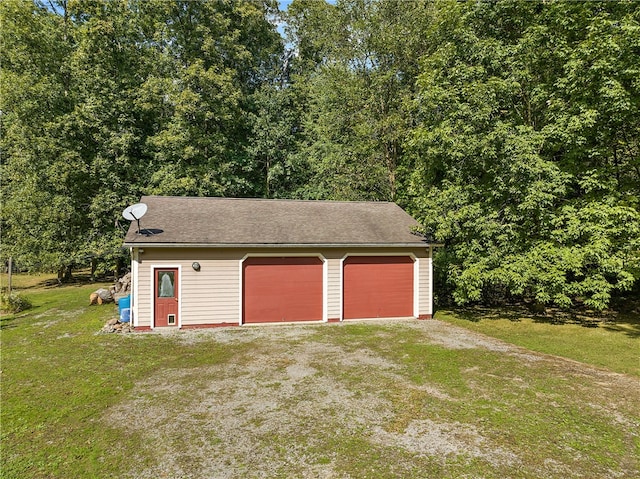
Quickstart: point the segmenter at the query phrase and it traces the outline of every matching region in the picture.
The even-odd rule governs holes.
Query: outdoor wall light
[[[200,271],[201,267],[201,266],[199,262],[193,262],[192,265],[193,270],[196,271]]]

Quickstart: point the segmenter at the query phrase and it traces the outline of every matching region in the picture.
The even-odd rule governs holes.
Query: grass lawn
[[[452,312],[438,314],[443,321],[387,321],[323,325],[226,328],[165,334],[96,334],[106,320],[116,315],[115,305],[88,306],[88,295],[102,284],[44,287],[36,281],[23,291],[35,308],[14,316],[2,316],[1,409],[1,478],[14,478],[303,477],[367,478],[540,478],[605,477],[631,478],[640,477],[640,383],[637,366],[638,337],[623,330],[590,328],[555,326],[525,320],[518,323],[484,319],[473,323]],[[501,339],[530,348],[515,347],[469,330],[486,328]],[[530,351],[538,350],[589,362],[596,367]],[[609,361],[605,356],[620,355],[622,360]],[[564,336],[572,338],[573,344],[567,347]],[[590,350],[583,356],[575,356],[582,349]],[[606,340],[607,348],[595,347]]]
[[[12,276],[12,288],[19,292],[30,289],[40,288],[48,284],[54,284],[57,280],[57,275],[52,273],[26,274],[18,274],[14,273]],[[8,286],[8,274],[3,272],[4,273],[0,273],[0,288],[4,291]]]
[[[441,311],[436,314],[437,319],[470,329],[535,351],[557,355],[624,373],[631,374],[640,377],[640,314],[620,313],[613,319],[601,322],[560,322],[552,318],[517,315],[512,312],[489,310],[470,310]]]

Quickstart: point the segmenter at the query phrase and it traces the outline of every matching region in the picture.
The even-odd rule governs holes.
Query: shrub
[[[7,312],[13,313],[17,313],[31,308],[32,304],[28,299],[17,293],[12,293],[10,294],[4,293],[0,295],[0,309]]]

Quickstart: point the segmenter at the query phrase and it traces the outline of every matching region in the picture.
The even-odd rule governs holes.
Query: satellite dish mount
[[[126,207],[122,214],[124,218],[130,221],[137,220],[137,234],[142,234],[140,226],[140,219],[144,216],[147,211],[147,205],[144,203],[139,203]]]

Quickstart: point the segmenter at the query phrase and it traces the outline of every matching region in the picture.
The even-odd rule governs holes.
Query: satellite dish
[[[146,203],[139,203],[126,207],[122,214],[124,218],[130,221],[138,220],[144,216],[148,209]]]
[[[122,212],[122,216],[126,219],[130,221],[137,220],[138,229],[137,233],[141,235],[140,224],[140,219],[144,216],[147,211],[147,205],[144,203],[137,203],[129,206]]]

